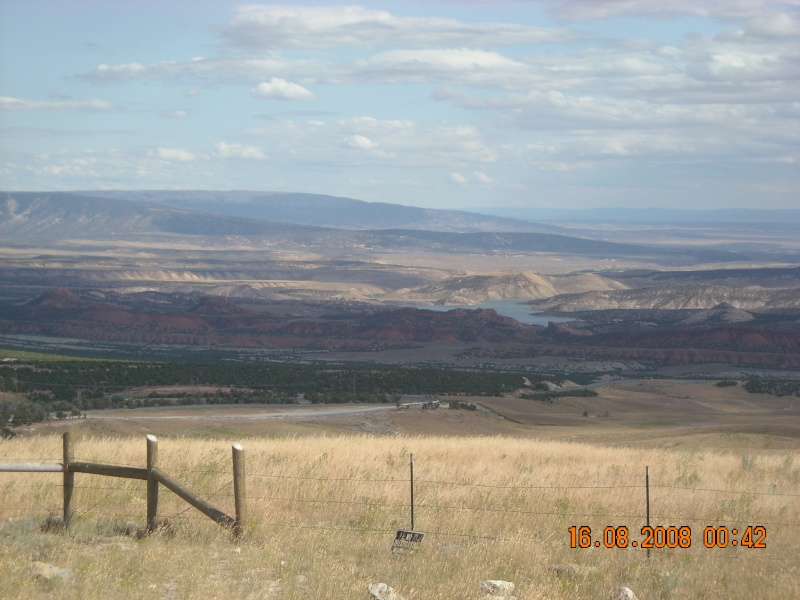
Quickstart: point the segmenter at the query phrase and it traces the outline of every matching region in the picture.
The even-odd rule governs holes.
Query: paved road
[[[87,418],[92,419],[123,420],[127,419],[148,420],[167,420],[171,419],[190,420],[213,419],[217,420],[226,419],[245,419],[252,420],[286,418],[310,418],[336,416],[345,416],[396,410],[395,406],[391,404],[379,405],[332,405],[300,406],[284,405],[279,408],[265,407],[260,409],[252,407],[234,406],[222,406],[217,409],[202,408],[202,413],[193,412],[185,415],[167,414],[152,414],[159,411],[168,412],[174,412],[177,407],[126,410],[94,411],[87,413]],[[197,407],[187,407],[187,412],[193,408],[197,411]]]

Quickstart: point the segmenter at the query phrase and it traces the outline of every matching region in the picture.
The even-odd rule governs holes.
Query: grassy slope
[[[791,558],[796,546],[800,470],[797,450],[742,454],[704,449],[611,448],[585,444],[503,437],[325,435],[314,437],[253,438],[246,441],[250,527],[246,539],[239,544],[164,490],[159,513],[172,519],[174,531],[138,541],[122,532],[143,525],[145,509],[144,483],[78,475],[75,505],[79,518],[69,534],[43,533],[37,526],[60,507],[60,475],[3,474],[0,496],[0,557],[4,572],[0,587],[2,598],[175,598],[366,597],[366,584],[386,580],[408,599],[477,597],[479,581],[494,577],[517,582],[519,598],[598,598],[625,584],[641,598],[718,597],[799,597],[800,568]],[[229,441],[161,437],[159,458],[162,468],[226,511],[232,511]],[[640,549],[569,549],[568,526],[590,525],[598,534],[607,526],[628,526],[635,540],[644,521],[644,465],[650,466],[653,525],[694,527],[691,549],[654,551],[649,562]],[[145,439],[84,437],[76,442],[76,459],[142,466],[144,462]],[[429,535],[417,556],[394,557],[387,551],[395,528],[408,527],[408,454],[415,454],[416,527]],[[767,528],[767,549],[703,547],[702,527],[725,524],[731,527],[762,524]],[[0,460],[11,458],[59,459],[60,437],[48,435],[16,439],[0,444]],[[548,568],[558,562],[597,566],[597,575],[560,581]],[[35,559],[73,572],[75,581],[44,581],[31,574]]]

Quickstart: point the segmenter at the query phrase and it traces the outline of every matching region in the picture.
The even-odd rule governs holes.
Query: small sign
[[[426,533],[421,532],[402,530],[398,530],[392,544],[391,551],[398,554],[407,554],[417,551],[420,547]]]

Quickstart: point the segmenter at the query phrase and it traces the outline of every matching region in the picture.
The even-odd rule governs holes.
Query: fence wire
[[[414,505],[421,517],[428,513],[461,511],[477,514],[519,516],[547,516],[562,519],[603,519],[642,523],[646,517],[642,514],[612,514],[605,512],[511,508],[452,503],[441,504],[422,501]],[[310,498],[276,494],[272,493],[249,495],[246,500],[251,511],[268,510],[273,503],[289,503],[293,506],[326,506],[371,509],[375,508],[396,512],[395,520],[413,506],[407,502],[387,502],[381,498],[344,499],[321,496],[326,492],[318,490],[319,497]],[[414,479],[418,494],[428,486],[515,492],[638,490],[645,492],[646,485],[507,485],[433,479]],[[75,514],[81,518],[92,517],[141,520],[144,515],[99,508],[119,493],[136,491],[145,496],[145,482],[124,480],[117,485],[96,485],[92,483],[75,483],[75,493],[100,495],[99,499],[92,498],[89,506]],[[229,504],[233,501],[231,470],[200,468],[169,468],[165,470],[174,475],[184,476],[190,481],[189,486],[207,501],[222,500]],[[282,482],[347,483],[353,487],[369,484],[390,484],[411,485],[411,478],[331,477],[264,472],[247,474],[247,480]],[[389,523],[382,527],[349,527],[333,522],[308,523],[272,520],[255,517],[248,521],[248,526],[339,532],[353,534],[389,535],[397,528]],[[649,483],[650,490],[667,490],[688,493],[732,494],[744,497],[798,498],[800,494],[751,490],[704,488],[654,483]],[[714,526],[743,525],[743,518],[707,517],[700,515],[673,516],[656,511],[651,514],[651,523],[703,523]],[[426,529],[427,535],[445,538],[460,538],[481,541],[519,541],[519,535],[449,531]],[[786,562],[794,559],[748,551],[733,552],[715,552],[714,557],[726,559],[749,559]],[[39,484],[10,484],[0,487],[0,501],[10,497],[14,490],[50,490],[61,488],[61,484],[44,482]],[[163,516],[167,521],[208,522],[207,518],[193,511],[193,506]],[[708,555],[693,553],[687,549],[651,548],[656,555],[702,558]],[[750,522],[763,526],[798,529],[800,522],[786,521],[764,521],[756,517],[748,517]],[[57,513],[57,507],[44,506],[45,498],[28,497],[28,506],[49,515]],[[46,462],[39,459],[18,459],[6,462]],[[628,547],[615,550],[635,552],[644,549]],[[5,510],[5,514],[25,514],[21,511]],[[109,465],[127,466],[119,463],[104,462]],[[538,500],[528,498],[524,501],[529,504]],[[202,476],[204,481],[192,481],[198,476]],[[218,478],[228,479],[221,486]],[[61,460],[50,460],[57,465]]]

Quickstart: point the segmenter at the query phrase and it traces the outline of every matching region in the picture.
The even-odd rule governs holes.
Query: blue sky
[[[800,208],[800,0],[509,0],[366,2],[351,5],[331,1],[245,4],[226,1],[0,0],[0,190],[134,189],[236,189],[309,192],[439,208],[548,207]]]

